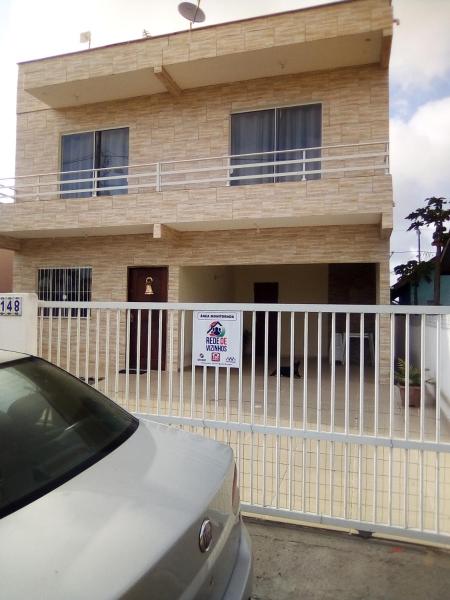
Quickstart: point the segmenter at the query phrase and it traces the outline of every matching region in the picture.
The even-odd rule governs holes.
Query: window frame
[[[95,134],[100,132],[121,129],[128,129],[128,165],[122,165],[129,167],[130,165],[130,143],[132,128],[130,124],[121,124],[112,126],[91,129],[61,130],[59,132],[58,163],[58,173],[62,173],[66,172],[61,170],[63,153],[62,150],[64,136],[83,134],[93,134],[93,149],[94,163],[96,162],[96,138]],[[60,189],[60,199],[68,200],[80,198],[73,194],[68,194],[68,198],[63,195],[68,193],[61,190],[61,186],[65,183],[70,183],[70,180],[65,182],[61,180],[59,183]],[[96,188],[90,191],[91,196],[85,196],[85,198],[92,198],[100,196],[97,192],[100,188],[94,187]],[[122,194],[126,195],[129,190],[121,190]],[[93,172],[97,171],[94,164],[92,169]]]
[[[320,135],[320,144],[317,148],[323,148],[323,123],[324,101],[320,100],[313,101],[298,103],[291,103],[271,105],[264,105],[257,107],[231,110],[229,114],[228,135],[228,165],[230,172],[235,165],[232,165],[232,156],[240,156],[232,154],[232,115],[247,113],[258,112],[268,110],[272,110],[275,112],[274,125],[274,139],[276,145],[277,137],[277,124],[276,111],[280,109],[305,107],[313,105],[320,105],[321,128]],[[274,173],[273,182],[271,183],[279,183],[279,181],[275,181],[276,178]],[[233,184],[228,179],[227,186],[231,186]],[[274,148],[273,152],[277,152],[276,148]],[[238,182],[237,187],[240,185]]]

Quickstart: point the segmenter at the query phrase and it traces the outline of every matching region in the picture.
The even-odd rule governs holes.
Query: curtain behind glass
[[[128,169],[129,141],[129,128],[121,128],[96,132],[96,168],[103,170],[97,172],[97,177],[101,178],[106,177],[116,177],[120,175],[128,175]],[[113,195],[126,194],[127,190],[123,186],[127,187],[127,177],[117,179],[101,180],[97,182],[97,195]],[[123,189],[111,190],[102,190],[102,188],[111,188],[114,187],[120,187]],[[109,167],[122,167],[111,169]]]
[[[89,179],[93,177],[94,155],[94,133],[79,133],[77,134],[63,135],[61,143],[61,181],[68,181],[82,179]],[[84,192],[80,190],[91,190],[93,186],[92,180],[84,182],[68,183],[61,184],[61,192],[79,190],[79,192],[75,193],[61,194],[61,198],[75,198],[88,197],[92,196],[92,191]],[[66,171],[75,171],[71,173],[63,173]]]
[[[231,115],[231,154],[234,155],[259,152],[273,151],[275,146],[275,114],[273,110],[265,110]],[[273,166],[264,167],[246,168],[244,169],[235,167],[232,172],[232,177],[267,174],[273,174]],[[271,162],[275,159],[273,155],[266,155],[260,156],[256,155],[251,157],[235,158],[231,159],[231,165],[241,165],[265,162]],[[231,185],[243,185],[265,183],[269,183],[273,182],[273,176],[265,178],[249,179],[230,181]]]
[[[310,105],[277,109],[277,150],[301,149],[321,146],[321,104]],[[301,163],[278,166],[276,172],[278,173],[303,171],[303,165]],[[277,161],[302,159],[302,152],[292,152],[286,153],[278,152]],[[306,162],[304,168],[306,172],[320,169],[321,162]],[[277,178],[277,181],[297,181],[303,179],[303,174]],[[320,157],[320,150],[306,150],[305,159]],[[306,175],[306,179],[320,179],[320,173]]]

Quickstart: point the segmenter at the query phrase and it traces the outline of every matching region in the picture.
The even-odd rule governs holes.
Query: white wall
[[[256,266],[222,266],[188,267],[180,268],[180,287],[179,298],[180,302],[221,302],[254,303],[254,282],[279,282],[279,303],[328,303],[328,265],[258,265]],[[290,315],[283,315],[281,333],[281,355],[288,358],[290,350]],[[317,315],[311,315],[309,325],[309,356],[317,356]],[[303,316],[296,317],[295,338],[295,357],[303,357]],[[185,356],[186,364],[190,363],[191,354],[192,332],[191,319],[186,321],[185,338]],[[322,335],[322,355],[328,355],[328,319],[324,317]],[[251,314],[246,314],[244,320],[244,328],[251,330]]]
[[[234,302],[234,296],[233,271],[231,266],[206,266],[204,267],[181,267],[179,284],[180,286],[179,296],[180,302]]]
[[[234,289],[232,267],[224,266],[206,266],[204,267],[184,267],[180,268],[179,288],[179,302],[234,302]],[[186,313],[185,332],[185,362],[186,366],[191,364],[192,352],[192,312]]]
[[[20,316],[0,315],[0,349],[33,354],[37,354],[37,318],[38,307],[36,294],[9,294],[7,295],[22,299],[22,313]]]
[[[235,302],[254,302],[254,282],[279,282],[279,303],[316,303],[323,304],[328,302],[328,265],[271,265],[267,266],[240,266],[234,268],[234,276]],[[290,352],[290,315],[284,314],[282,318],[281,339],[281,353],[282,357],[288,357]],[[309,356],[317,356],[317,324],[316,315],[310,315],[308,343],[309,347]],[[303,357],[303,316],[299,314],[296,318],[295,329],[295,356]],[[328,319],[324,317],[322,332],[322,355],[326,355],[328,351]],[[251,329],[251,315],[246,315],[244,321],[244,328]]]

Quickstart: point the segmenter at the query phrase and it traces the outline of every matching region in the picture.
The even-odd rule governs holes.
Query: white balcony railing
[[[359,175],[376,175],[389,173],[389,143],[384,141],[353,144],[343,144],[269,152],[196,158],[83,170],[34,174],[0,179],[0,201],[7,202],[60,198],[64,199],[161,191],[180,188],[214,187],[337,178]]]

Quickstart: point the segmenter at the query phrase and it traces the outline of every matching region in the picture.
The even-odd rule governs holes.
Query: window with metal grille
[[[68,302],[90,301],[92,296],[92,267],[46,267],[38,269],[38,296],[39,300],[47,301]],[[78,316],[78,309],[74,308],[70,309],[61,309],[61,316],[67,317],[70,310],[73,317]],[[80,309],[80,317],[86,317],[88,309]],[[50,308],[44,308],[44,316],[49,316],[50,312]],[[52,315],[59,316],[59,309],[55,308],[52,311]]]

